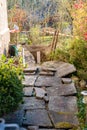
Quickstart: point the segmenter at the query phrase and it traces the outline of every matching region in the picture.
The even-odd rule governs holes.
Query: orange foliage
[[[15,23],[19,26],[20,30],[22,29],[23,23],[26,19],[26,15],[27,16],[25,11],[22,9],[14,7],[15,8],[13,8],[8,11],[9,25],[11,29],[12,29],[12,28]]]
[[[85,2],[81,2],[83,1],[79,0],[79,2],[74,4],[73,7],[72,11],[73,23],[73,28],[74,34],[85,39],[86,41],[87,39],[87,3]]]

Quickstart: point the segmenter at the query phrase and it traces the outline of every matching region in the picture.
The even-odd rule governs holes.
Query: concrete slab
[[[76,97],[72,96],[67,97],[61,96],[53,96],[49,97],[49,102],[48,106],[49,110],[51,110],[57,112],[67,112],[77,114],[78,110],[77,105],[77,101]]]
[[[23,121],[23,125],[27,125],[26,126],[30,125],[34,125],[42,127],[52,127],[51,121],[50,120],[48,116],[48,112],[44,109],[40,110],[42,109],[37,109],[39,110],[30,110],[26,112],[25,119],[27,119]]]
[[[23,105],[25,110],[26,108],[27,110],[32,109],[44,109],[45,108],[45,104],[44,100],[37,99],[34,97],[28,97],[30,98],[26,97],[22,98],[24,99],[24,105]]]
[[[59,84],[57,87],[56,85],[53,87],[46,88],[47,92],[49,96],[71,96],[76,94],[77,93],[76,89],[74,85],[74,83],[70,83],[72,84]]]
[[[24,95],[25,97],[29,97],[32,96],[33,91],[33,87],[24,87],[23,89]]]
[[[55,127],[56,128],[68,129],[71,128],[78,128],[79,124],[78,117],[77,119],[76,115],[68,113],[60,113],[52,111],[50,111],[50,116]]]
[[[36,79],[37,78],[36,74],[35,76],[33,75],[31,76],[27,75],[23,77],[25,78],[24,81],[21,83],[25,86],[29,86],[33,87]]]
[[[61,79],[57,77],[53,76],[47,77],[49,76],[39,76],[35,83],[35,86],[38,87],[44,86],[48,87],[51,86],[56,86],[54,85],[59,86],[57,85],[61,83]]]

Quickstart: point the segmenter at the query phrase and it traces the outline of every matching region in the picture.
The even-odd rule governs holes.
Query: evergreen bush
[[[21,101],[22,101],[23,93],[23,88],[21,80],[22,82],[22,68],[18,66],[15,66],[13,63],[13,59],[11,59],[7,62],[6,62],[2,60],[0,60],[0,116],[4,115],[10,112],[15,110],[18,106]]]

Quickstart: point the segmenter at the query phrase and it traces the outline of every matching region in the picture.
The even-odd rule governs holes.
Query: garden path
[[[66,129],[70,130],[79,126],[78,118],[77,118],[76,114],[78,113],[77,102],[76,94],[77,92],[74,83],[67,75],[71,73],[76,71],[76,69],[70,64],[62,62],[46,62],[40,66],[36,65],[33,64],[33,65],[29,67],[24,70],[25,76],[25,80],[23,81],[24,89],[23,88],[24,93],[23,104],[21,104],[19,108],[16,112],[12,113],[5,118],[7,123],[18,123],[19,125],[24,127],[28,129],[29,130],[57,130],[55,129],[62,130],[66,130]],[[63,77],[66,76],[65,78]]]

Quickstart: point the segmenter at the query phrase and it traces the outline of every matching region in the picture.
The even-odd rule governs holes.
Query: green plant
[[[68,47],[68,51],[70,56],[69,55],[70,59],[69,57],[69,62],[75,65],[77,69],[77,76],[78,74],[79,78],[86,79],[87,81],[87,45],[86,41],[80,38],[76,38],[72,39],[72,40],[69,45]]]
[[[1,59],[0,62],[0,116],[1,116],[12,111],[16,109],[21,101],[22,101],[23,93],[23,86],[21,80],[22,82],[23,73],[22,75],[23,70],[22,72],[22,67],[19,66],[21,65],[15,66],[13,60],[14,59],[10,59],[7,61],[5,61],[5,58],[3,58],[4,60]]]
[[[79,69],[77,72],[78,77],[81,79],[87,80],[87,70],[83,69]]]
[[[32,43],[35,44],[40,44],[41,43],[40,34],[40,28],[41,27],[38,26],[30,28],[30,38]]]
[[[85,128],[84,127],[86,114],[86,106],[83,102],[83,100],[82,102],[83,98],[80,92],[80,89],[77,95],[77,97],[78,101],[77,99],[78,110],[78,114],[77,115],[79,119],[81,129]]]
[[[69,50],[70,58],[70,62],[74,64],[78,69],[82,69],[87,70],[87,44],[83,39],[75,38],[77,39],[74,38],[71,42]]]
[[[67,53],[68,52],[63,49],[64,48],[60,49],[59,48],[54,51],[56,52],[51,52],[51,53],[48,57],[50,58],[48,59],[55,60],[63,61],[67,62],[69,58],[69,54]]]

